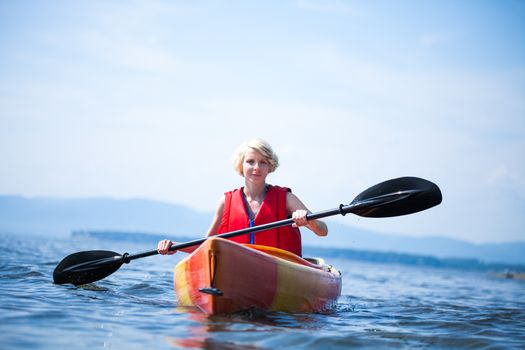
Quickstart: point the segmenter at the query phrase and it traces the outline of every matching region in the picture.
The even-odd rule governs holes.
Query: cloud
[[[426,35],[422,35],[419,39],[419,44],[422,46],[426,47],[430,47],[438,45],[445,42],[446,38],[441,34],[424,34]]]
[[[519,169],[519,163],[510,164],[504,163],[500,163],[487,170],[483,177],[483,181],[487,186],[496,187],[513,191],[518,195],[525,199],[525,181],[523,172],[523,169]],[[520,161],[517,158],[516,161]]]
[[[90,55],[91,59],[98,58],[104,64],[119,66],[133,70],[138,70],[147,73],[155,73],[172,74],[181,70],[181,66],[173,54],[155,44],[141,41],[137,38],[129,39],[131,38],[119,39],[113,38],[102,32],[86,32],[80,44],[86,53]]]

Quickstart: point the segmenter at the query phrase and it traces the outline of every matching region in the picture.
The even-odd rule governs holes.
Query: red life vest
[[[225,197],[224,209],[221,224],[218,230],[218,234],[229,232],[246,228],[250,226],[250,219],[246,209],[243,197],[243,189],[242,188],[226,192]],[[301,237],[299,229],[290,225],[273,229],[253,233],[254,235],[254,240],[253,244],[275,247],[286,250],[300,256],[302,255],[301,246]],[[282,187],[269,185],[265,198],[254,220],[254,226],[287,219],[286,200],[286,196],[290,189]],[[243,235],[229,238],[231,240],[240,243],[250,243],[250,234]]]

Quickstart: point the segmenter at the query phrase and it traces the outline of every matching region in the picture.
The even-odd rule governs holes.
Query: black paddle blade
[[[437,185],[427,180],[415,177],[401,177],[380,183],[364,191],[355,198],[349,206],[352,208],[348,211],[360,216],[378,218],[383,217],[391,217],[405,215],[428,209],[441,203],[442,199],[441,191]]]
[[[104,278],[119,269],[121,265],[125,262],[125,257],[116,253],[111,251],[97,250],[74,253],[64,258],[56,267],[53,274],[54,283],[57,284],[71,283],[75,285],[85,284],[97,281]]]

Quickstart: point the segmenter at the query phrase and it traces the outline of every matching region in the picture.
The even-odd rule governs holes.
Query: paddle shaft
[[[266,224],[251,227],[239,230],[221,234],[215,236],[213,237],[229,238],[249,233],[260,231],[291,225],[294,221],[290,218]],[[346,212],[342,213],[340,208],[334,209],[306,215],[307,220],[314,220],[329,216],[340,214],[345,215]],[[206,241],[207,238],[202,238],[170,246],[170,251],[178,250],[201,244]],[[128,255],[126,259],[133,260],[158,254],[158,250],[152,250],[132,255]]]
[[[338,208],[307,214],[306,219],[309,221],[323,218],[340,214],[344,216],[348,213],[364,208],[368,208],[373,207],[375,203],[379,204],[388,201],[390,197],[398,200],[405,196],[407,197],[420,191],[416,190],[407,190],[405,191],[400,191],[396,193],[372,198],[372,199],[360,201],[346,205],[341,204]],[[268,230],[276,228],[290,225],[294,223],[292,218],[282,220],[238,230],[217,235],[213,237],[229,238],[249,233]],[[178,250],[201,244],[206,241],[207,238],[202,238],[170,246],[170,251]],[[158,250],[153,250],[126,256],[126,262],[133,260],[158,254]]]

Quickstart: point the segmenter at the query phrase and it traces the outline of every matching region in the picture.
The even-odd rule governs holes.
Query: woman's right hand
[[[157,248],[158,253],[162,255],[171,255],[176,253],[176,250],[170,251],[169,249],[173,244],[174,243],[170,240],[166,239],[165,240],[159,241]]]

